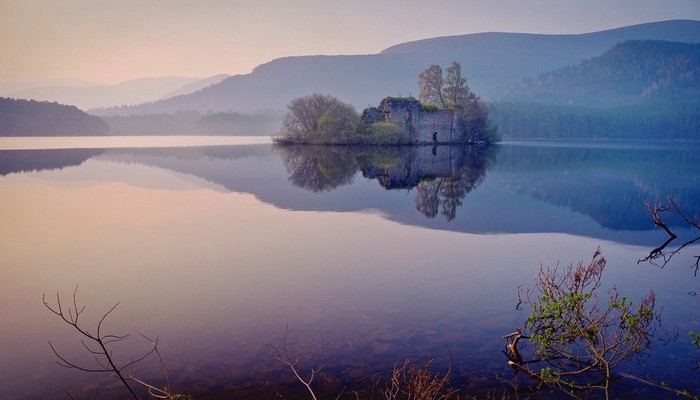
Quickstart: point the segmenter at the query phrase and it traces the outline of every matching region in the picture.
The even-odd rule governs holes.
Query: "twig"
[[[297,379],[306,387],[313,400],[318,400],[311,386],[316,374],[324,367],[322,366],[316,370],[312,368],[308,380],[304,380],[300,375],[296,367],[299,362],[300,354],[297,354],[293,361],[291,357],[290,357],[287,346],[288,328],[288,323],[285,329],[285,335],[284,335],[282,351],[270,343],[267,344],[268,349],[272,352],[272,357],[276,359],[289,367]]]

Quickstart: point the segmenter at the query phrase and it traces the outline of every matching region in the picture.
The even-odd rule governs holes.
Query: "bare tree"
[[[445,85],[444,92],[447,106],[460,106],[465,107],[469,101],[473,101],[476,97],[469,89],[466,78],[462,78],[461,65],[454,61],[446,70]]]
[[[448,105],[446,101],[443,89],[444,84],[442,68],[436,64],[432,64],[424,71],[420,73],[418,83],[420,92],[419,93],[419,100],[424,103],[431,104],[435,104],[445,109]]]

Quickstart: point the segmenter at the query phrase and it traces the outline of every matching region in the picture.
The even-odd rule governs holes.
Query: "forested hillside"
[[[497,123],[501,135],[506,139],[529,138],[597,138],[620,139],[700,139],[700,44],[695,44],[661,41],[627,41],[616,45],[602,55],[574,65],[554,70],[512,86],[499,97],[500,101],[492,102],[489,106],[493,120]]]
[[[5,98],[0,98],[0,136],[63,136],[86,135],[106,135],[109,131],[109,127],[101,118],[87,114],[74,106],[62,105],[57,103],[41,102],[30,100],[21,100]]]
[[[662,41],[642,41],[634,40],[617,44],[600,56],[587,60],[575,65],[544,73],[533,79],[527,79],[514,85],[500,96],[501,100],[531,101],[542,103],[595,106],[600,105],[607,106],[647,102],[697,102],[700,98],[700,44],[696,44]]]

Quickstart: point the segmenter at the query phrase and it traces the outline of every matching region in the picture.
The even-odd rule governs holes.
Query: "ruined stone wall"
[[[382,186],[388,189],[411,189],[418,185],[423,179],[432,178],[453,178],[459,176],[461,158],[452,153],[457,150],[451,146],[418,146],[405,149],[406,153],[402,162],[389,168],[381,170],[365,171],[367,177],[378,180]]]
[[[391,122],[403,128],[410,142],[418,144],[443,143],[447,143],[457,139],[456,134],[457,118],[461,112],[461,109],[442,109],[433,111],[429,111],[421,109],[420,104],[417,100],[409,98],[399,98],[397,99],[387,99],[382,104],[384,111],[386,121]]]
[[[425,143],[436,142],[441,143],[450,142],[454,134],[454,127],[456,126],[454,118],[455,114],[455,110],[451,109],[441,109],[436,111],[427,111],[421,110],[418,115],[414,115],[414,119],[413,124],[417,134],[415,139],[417,143]]]

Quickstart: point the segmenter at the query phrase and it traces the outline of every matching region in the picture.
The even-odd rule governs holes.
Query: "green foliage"
[[[389,145],[394,145],[403,143],[405,140],[403,136],[403,129],[391,122],[376,122],[368,126],[367,130],[367,134],[363,136],[363,142],[366,144]]]
[[[420,106],[421,110],[428,112],[435,112],[439,110],[440,109],[437,105],[433,104],[429,104],[421,103]]]
[[[339,100],[333,96],[321,94],[313,94],[308,96],[297,98],[291,101],[288,106],[288,112],[283,121],[282,128],[279,136],[274,140],[279,143],[318,144],[347,144],[356,141],[360,124],[360,117],[352,106]]]
[[[385,96],[380,102],[380,103],[382,106],[385,102],[393,100],[405,100],[410,101],[415,100],[415,98],[411,96],[403,97],[389,96]]]
[[[532,332],[531,338],[536,356],[547,365],[541,368],[538,375],[543,383],[573,390],[591,387],[606,388],[615,367],[631,358],[643,355],[650,345],[658,315],[654,308],[655,300],[653,291],[635,306],[633,302],[620,295],[614,287],[609,291],[606,304],[597,294],[601,284],[601,278],[606,262],[597,249],[589,264],[571,265],[562,270],[555,268],[540,268],[534,291],[529,291],[527,300],[532,308],[525,327]]]
[[[691,336],[692,344],[700,349],[700,333],[696,333],[692,331],[690,331],[689,334],[690,338]]]

